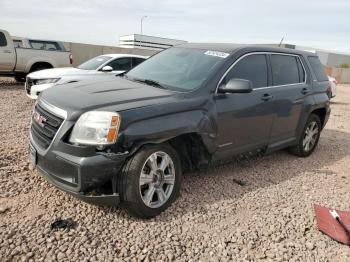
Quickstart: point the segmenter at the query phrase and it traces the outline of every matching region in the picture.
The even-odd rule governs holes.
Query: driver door
[[[225,84],[231,79],[238,78],[252,81],[253,89],[251,93],[236,93],[216,94],[217,125],[219,137],[218,140],[218,156],[232,155],[247,152],[268,145],[274,114],[273,97],[270,96],[268,86],[269,82],[268,65],[267,55],[263,54],[248,54],[239,59],[226,75],[221,84]]]

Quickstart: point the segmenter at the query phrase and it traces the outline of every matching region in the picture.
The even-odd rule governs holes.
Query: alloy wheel
[[[303,141],[303,148],[305,152],[307,152],[311,150],[315,147],[317,140],[319,132],[319,127],[316,121],[311,121],[305,131]]]
[[[157,208],[165,204],[168,200],[172,194],[175,182],[175,169],[173,161],[170,156],[166,152],[158,151],[153,153],[148,157],[143,165],[140,176],[139,181],[139,186],[141,197],[145,205],[151,208]]]

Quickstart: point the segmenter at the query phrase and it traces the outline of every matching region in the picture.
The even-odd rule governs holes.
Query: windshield
[[[228,53],[188,48],[179,48],[177,47],[168,49],[156,55],[145,61],[127,73],[125,76],[131,80],[141,80],[155,83],[159,86],[172,90],[181,91],[191,91],[200,87],[213,71],[217,69],[229,55]]]
[[[79,69],[90,70],[95,70],[99,67],[106,62],[112,58],[108,56],[99,56],[94,58],[93,58],[89,60],[78,66]]]

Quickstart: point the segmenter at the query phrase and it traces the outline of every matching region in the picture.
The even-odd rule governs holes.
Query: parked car
[[[336,79],[330,76],[328,76],[329,83],[328,94],[328,95],[330,99],[336,96],[336,94],[337,84],[338,84]]]
[[[33,112],[30,136],[30,162],[44,178],[57,187],[85,201],[103,205],[115,205],[119,203],[132,215],[143,218],[154,217],[166,209],[179,196],[182,174],[187,171],[201,169],[233,156],[257,151],[266,153],[285,148],[301,157],[308,157],[317,146],[321,131],[327,122],[330,114],[329,100],[326,92],[328,81],[318,57],[311,53],[288,49],[224,44],[185,44],[168,49],[150,58],[124,75],[111,81],[88,83],[71,83],[47,90],[40,96]]]
[[[21,38],[16,38],[12,39],[8,32],[4,30],[0,30],[0,76],[13,76],[18,82],[25,82],[25,77],[28,73],[49,68],[70,66],[73,62],[73,58],[70,52],[66,51],[63,43],[55,41],[40,40]]]
[[[148,58],[147,56],[134,55],[128,54],[106,54],[91,59],[78,66],[77,68],[71,67],[50,69],[38,71],[30,74],[26,77],[25,89],[28,97],[36,100],[40,93],[48,88],[58,85],[66,83],[76,82],[88,79],[96,78],[96,76],[110,74],[117,75],[125,72],[136,66]]]

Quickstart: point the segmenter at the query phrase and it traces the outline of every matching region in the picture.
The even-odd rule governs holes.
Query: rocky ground
[[[201,173],[190,174],[184,177],[180,198],[165,212],[152,220],[141,220],[132,218],[117,208],[103,208],[86,204],[58,190],[46,182],[34,172],[29,171],[27,162],[28,148],[28,128],[33,102],[26,97],[22,86],[14,83],[9,79],[0,79],[0,261],[9,261],[174,261],[350,261],[350,248],[337,243],[321,233],[316,228],[313,207],[314,203],[350,211],[350,176],[349,172],[350,150],[350,86],[339,86],[338,95],[332,102],[332,115],[321,137],[319,146],[312,156],[304,159],[295,157],[283,151],[259,158],[226,165]],[[75,229],[51,231],[51,223],[58,218],[71,218],[76,224]]]

